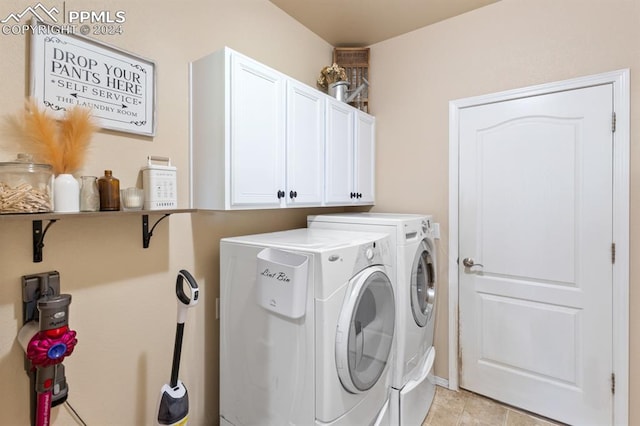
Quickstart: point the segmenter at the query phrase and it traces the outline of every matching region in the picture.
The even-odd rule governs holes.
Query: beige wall
[[[174,285],[178,269],[185,268],[193,272],[203,290],[203,300],[190,312],[186,327],[181,374],[190,394],[191,421],[193,425],[216,424],[218,417],[218,323],[215,319],[215,298],[218,293],[218,245],[220,237],[305,226],[306,214],[319,211],[293,209],[285,211],[180,214],[163,221],[155,231],[150,248],[142,250],[140,216],[104,218],[73,218],[61,220],[50,228],[45,240],[44,263],[31,263],[31,220],[0,221],[0,377],[5,386],[0,403],[0,424],[28,425],[28,381],[23,368],[23,352],[14,339],[22,323],[20,276],[52,270],[60,271],[62,290],[73,295],[70,316],[71,327],[78,332],[79,343],[73,355],[65,361],[70,389],[69,400],[89,425],[152,425],[160,386],[169,380],[176,316]],[[178,169],[179,207],[188,208],[188,62],[224,46],[229,46],[312,86],[321,68],[330,62],[333,48],[266,0],[128,1],[103,1],[76,0],[65,2],[68,10],[125,10],[124,35],[103,37],[103,41],[156,61],[157,69],[157,137],[147,138],[114,132],[100,132],[95,136],[83,174],[99,175],[109,167],[125,186],[135,185],[140,167],[149,154],[170,156]],[[0,88],[0,116],[18,112],[28,91],[26,74],[28,47],[26,37],[0,35]],[[29,1],[10,1],[0,5],[1,18],[37,3]],[[65,408],[55,408],[52,424],[75,424]],[[16,153],[6,148],[0,150],[0,161],[10,160]],[[47,2],[60,8],[63,2]]]
[[[436,341],[437,350],[436,375],[448,378],[447,269],[448,245],[448,102],[452,100],[532,85],[627,68],[631,68],[631,200],[630,355],[630,424],[640,424],[640,408],[632,401],[637,400],[640,384],[639,358],[640,345],[635,337],[640,329],[640,318],[633,307],[640,305],[640,294],[635,288],[640,272],[638,257],[640,194],[640,154],[637,148],[640,137],[636,129],[640,112],[632,107],[640,101],[640,86],[634,84],[640,77],[640,0],[601,1],[597,0],[505,0],[472,12],[371,46],[372,113],[377,117],[378,178],[377,211],[431,212],[441,224],[440,275]]]
[[[151,425],[159,389],[169,377],[176,308],[173,288],[176,272],[183,267],[194,272],[204,292],[201,304],[188,315],[181,376],[190,391],[192,424],[216,424],[218,409],[218,324],[215,318],[215,298],[218,293],[218,240],[225,236],[304,226],[306,215],[314,210],[177,214],[159,225],[148,250],[141,249],[139,216],[96,219],[81,218],[60,220],[48,232],[42,264],[31,263],[31,221],[0,221],[0,376],[7,387],[0,401],[0,423],[28,424],[28,384],[23,368],[23,352],[14,339],[21,325],[20,276],[55,269],[61,272],[63,292],[72,293],[71,324],[79,333],[78,349],[66,362],[71,402],[89,424]],[[436,374],[447,378],[447,287],[448,229],[448,100],[630,67],[633,82],[640,64],[640,0],[564,0],[505,0],[465,15],[372,46],[372,112],[377,118],[378,154],[377,211],[431,212],[441,224],[440,265],[441,284],[438,310]],[[99,175],[110,167],[126,187],[136,183],[138,171],[148,154],[170,156],[179,171],[179,205],[187,208],[188,132],[188,62],[227,45],[313,86],[319,69],[330,61],[331,47],[265,0],[156,2],[101,1],[99,9],[126,11],[125,34],[101,38],[107,42],[156,61],[158,73],[158,136],[147,139],[116,132],[97,133],[83,174]],[[1,116],[17,111],[28,90],[26,57],[29,48],[24,37],[0,35]],[[639,114],[632,109],[631,144],[631,260],[637,259],[640,224],[635,218],[639,207],[638,135],[634,129]],[[631,400],[638,394],[640,344],[631,338]],[[631,336],[637,334],[640,320],[633,309],[640,297],[633,287],[640,271],[636,265],[631,268]],[[0,16],[23,9],[34,2],[20,0],[1,5]],[[67,8],[93,10],[99,6],[88,0],[66,1]],[[54,409],[54,424],[74,424],[64,408]],[[640,409],[631,404],[631,425],[640,422]],[[10,159],[15,153],[0,148],[0,162]],[[633,105],[640,95],[634,84],[631,99]]]

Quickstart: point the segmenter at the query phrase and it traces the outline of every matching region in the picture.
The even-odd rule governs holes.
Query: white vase
[[[79,182],[70,174],[59,174],[54,180],[54,212],[80,212],[79,203]]]

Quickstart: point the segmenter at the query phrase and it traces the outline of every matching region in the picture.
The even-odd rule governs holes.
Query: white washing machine
[[[395,302],[392,283],[390,239],[386,234],[313,229],[298,229],[289,231],[221,239],[220,248],[220,418],[221,425],[388,425],[392,351],[395,326]]]
[[[396,309],[396,335],[390,403],[391,424],[406,426],[420,425],[426,416],[435,395],[435,377],[433,371],[435,351],[433,346],[435,315],[436,279],[436,254],[432,220],[431,216],[423,215],[373,213],[341,213],[308,217],[308,226],[312,229],[337,229],[387,233],[391,238],[391,247],[395,255],[393,266],[396,273],[395,279]]]

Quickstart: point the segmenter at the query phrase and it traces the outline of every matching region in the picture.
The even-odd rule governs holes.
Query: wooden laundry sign
[[[38,21],[32,35],[31,50],[31,95],[43,106],[60,115],[71,106],[80,105],[91,109],[94,116],[103,128],[146,135],[155,135],[155,63],[80,35],[58,32],[55,26]]]

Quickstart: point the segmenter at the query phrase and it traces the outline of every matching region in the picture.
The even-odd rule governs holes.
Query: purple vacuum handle
[[[35,426],[49,426],[52,401],[52,394],[55,376],[55,366],[39,367],[36,373],[36,384],[35,388],[36,392],[36,407]]]
[[[37,404],[36,413],[35,426],[49,426],[50,422],[50,418],[52,395],[52,390],[37,394]]]

